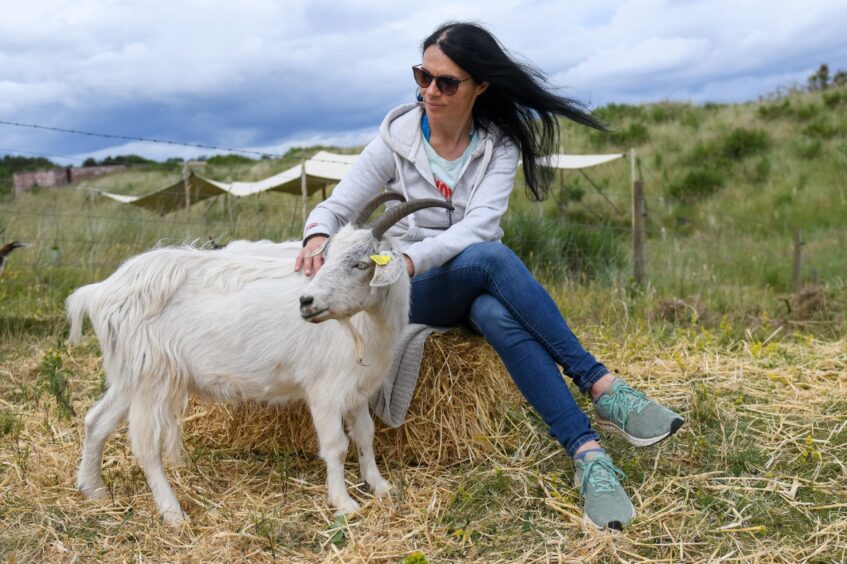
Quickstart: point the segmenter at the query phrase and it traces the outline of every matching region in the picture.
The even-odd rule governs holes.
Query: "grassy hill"
[[[597,112],[613,129],[607,135],[567,124],[562,141],[563,153],[625,152],[635,147],[647,197],[648,215],[648,285],[645,291],[632,294],[630,235],[630,168],[623,159],[586,172],[558,172],[549,198],[541,205],[526,200],[521,174],[505,222],[506,240],[543,279],[574,292],[601,295],[600,303],[608,303],[608,297],[622,292],[638,318],[692,316],[715,324],[725,316],[742,325],[765,314],[813,331],[838,332],[844,328],[847,195],[843,174],[847,163],[847,88],[841,87],[734,105],[665,102],[635,106],[610,104]],[[192,241],[298,237],[302,222],[299,199],[277,193],[236,200],[217,198],[196,205],[187,215],[183,210],[163,217],[97,196],[97,190],[141,195],[180,179],[179,165],[146,165],[67,188],[39,191],[0,201],[0,240],[23,240],[33,245],[14,255],[0,289],[5,314],[24,317],[57,315],[63,298],[74,286],[106,276],[126,257],[160,243]],[[201,173],[220,180],[254,180],[278,173],[318,149],[292,150],[285,158],[254,161],[240,157],[214,157]],[[789,299],[793,289],[793,235],[798,229],[803,241],[803,279],[822,288],[800,320]],[[594,314],[615,317],[607,308]]]
[[[520,175],[504,225],[506,238],[544,282],[583,342],[608,366],[685,416],[686,424],[676,436],[654,448],[638,449],[604,434],[604,444],[628,477],[624,482],[639,515],[621,535],[582,530],[580,500],[572,485],[573,465],[526,403],[514,405],[502,422],[502,432],[473,438],[496,446],[491,456],[448,464],[409,464],[386,457],[378,463],[403,493],[386,504],[353,487],[364,509],[347,520],[336,520],[322,501],[324,470],[317,458],[283,448],[270,454],[212,441],[202,430],[187,433],[187,463],[172,472],[177,493],[191,515],[193,525],[178,534],[163,528],[123,431],[108,444],[103,475],[113,496],[101,502],[86,501],[73,487],[85,412],[103,392],[103,370],[94,336],[72,350],[63,345],[62,301],[76,286],[105,277],[125,258],[162,242],[298,237],[302,226],[301,203],[297,197],[269,193],[239,200],[218,198],[163,217],[97,196],[97,190],[140,195],[179,180],[179,166],[141,166],[77,186],[0,200],[0,241],[23,240],[32,246],[15,252],[0,283],[0,483],[0,559],[13,561],[130,560],[261,560],[520,561],[693,561],[842,562],[847,556],[847,382],[846,297],[847,238],[847,89],[843,87],[736,105],[661,103],[633,106],[613,105],[598,110],[615,130],[608,136],[567,125],[562,152],[591,153],[637,150],[648,202],[648,283],[639,289],[632,284],[629,164],[621,160],[580,173],[560,173],[543,205],[526,200]],[[304,149],[273,160],[211,159],[202,174],[223,180],[255,180],[286,169],[317,149]],[[793,288],[793,235],[798,229],[802,237],[804,291]],[[356,481],[352,461],[347,477]]]

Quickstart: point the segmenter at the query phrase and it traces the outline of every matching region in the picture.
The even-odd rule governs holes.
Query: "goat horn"
[[[358,228],[362,227],[366,223],[370,216],[379,206],[388,201],[396,200],[405,201],[405,197],[395,192],[383,192],[371,198],[362,205],[356,213],[351,221],[353,227]]]
[[[453,206],[444,200],[432,199],[420,199],[405,202],[394,207],[382,215],[374,224],[372,231],[373,237],[380,241],[387,230],[403,218],[421,209],[433,207],[441,207],[450,210],[454,210]]]

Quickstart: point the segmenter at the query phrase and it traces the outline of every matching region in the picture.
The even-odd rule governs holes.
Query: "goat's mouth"
[[[320,310],[314,311],[307,311],[301,310],[301,316],[304,320],[309,321],[313,323],[318,323],[327,319],[331,318],[331,315],[324,315],[329,313],[329,307]]]

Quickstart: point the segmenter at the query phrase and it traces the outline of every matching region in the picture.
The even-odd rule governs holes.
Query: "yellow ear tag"
[[[387,255],[371,255],[369,258],[375,263],[379,266],[384,266],[391,261],[391,256]]]

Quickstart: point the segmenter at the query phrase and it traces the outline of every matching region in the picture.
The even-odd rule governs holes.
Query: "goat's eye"
[[[371,263],[362,261],[355,264],[354,267],[356,269],[363,270],[367,270],[370,268],[370,264]]]

